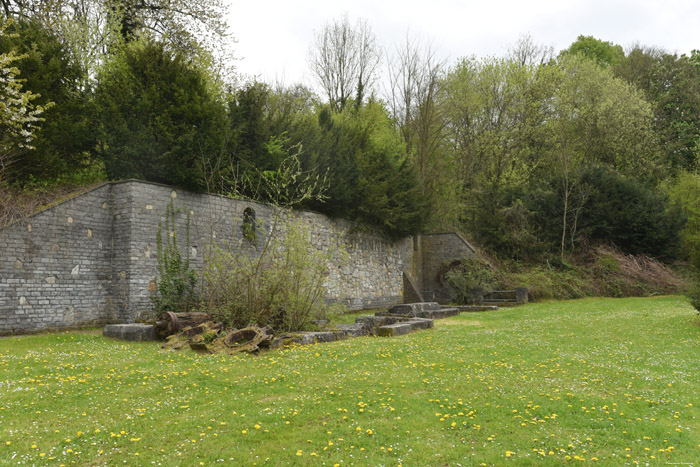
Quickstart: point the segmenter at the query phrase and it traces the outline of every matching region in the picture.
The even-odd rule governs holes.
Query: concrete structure
[[[190,217],[190,262],[195,269],[201,269],[203,253],[212,242],[229,248],[244,249],[256,255],[256,248],[246,236],[245,222],[254,216],[258,245],[267,234],[276,212],[268,205],[210,195],[196,194],[161,185],[137,181],[125,181],[102,184],[85,193],[46,209],[0,230],[0,334],[114,323],[130,323],[147,316],[151,311],[157,276],[157,252],[156,235],[160,224],[164,224],[167,205],[172,202],[175,209],[174,221],[181,252],[185,245],[187,218]],[[330,263],[326,301],[344,303],[351,309],[382,307],[404,302],[404,284],[411,284],[411,292],[406,294],[407,301],[417,301],[416,297],[444,302],[450,300],[439,280],[446,266],[471,254],[473,250],[463,238],[454,233],[425,235],[392,242],[377,234],[358,232],[350,222],[326,217],[314,212],[296,211],[291,214],[310,230],[315,247],[327,251],[340,244],[345,244],[349,254],[348,263]]]

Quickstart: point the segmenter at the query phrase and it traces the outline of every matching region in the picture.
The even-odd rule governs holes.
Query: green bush
[[[687,297],[688,297],[691,305],[700,313],[700,282],[697,282],[687,293]]]
[[[683,247],[683,254],[693,265],[696,269],[700,270],[700,174],[684,172],[680,174],[677,179],[673,182],[669,190],[671,201],[681,208],[688,220],[685,226],[681,232]]]
[[[448,287],[454,294],[458,303],[466,303],[470,300],[471,289],[481,288],[487,291],[492,290],[497,286],[497,278],[496,274],[489,263],[482,259],[476,256],[472,256],[463,259],[459,265],[448,270],[444,275],[444,279]]]

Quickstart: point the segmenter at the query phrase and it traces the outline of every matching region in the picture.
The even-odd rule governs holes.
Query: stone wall
[[[450,303],[453,298],[443,282],[442,277],[449,267],[456,264],[463,259],[474,254],[474,249],[461,235],[455,232],[423,235],[419,236],[420,255],[418,256],[420,263],[419,270],[421,271],[419,283],[423,299],[427,301],[436,301],[440,303]]]
[[[157,272],[157,253],[156,236],[159,224],[164,224],[167,204],[172,201],[175,208],[175,225],[180,248],[184,250],[188,212],[190,219],[190,256],[193,267],[201,269],[203,252],[212,240],[227,247],[247,249],[255,255],[255,247],[242,235],[243,209],[252,208],[259,224],[257,228],[258,244],[263,242],[274,216],[273,208],[265,205],[208,195],[194,194],[164,186],[135,181],[105,184],[0,230],[0,334],[118,322],[130,322],[152,311],[151,297]],[[392,243],[378,235],[355,232],[350,222],[332,219],[316,213],[295,211],[292,215],[310,229],[316,248],[326,249],[342,243],[347,246],[349,261],[345,264],[331,264],[328,282],[328,301],[340,302],[353,309],[387,306],[402,301],[403,271],[415,271],[414,246],[411,238]]]
[[[176,210],[177,237],[180,247],[184,249],[188,212],[190,219],[190,260],[194,268],[201,269],[203,252],[214,239],[220,246],[237,250],[246,249],[252,254],[256,254],[256,248],[243,235],[243,211],[249,207],[255,211],[257,248],[263,244],[271,226],[275,212],[270,206],[247,201],[234,200],[217,196],[196,194],[163,186],[138,182],[124,182],[128,189],[131,208],[129,223],[130,237],[128,243],[130,261],[127,273],[129,292],[128,307],[135,318],[151,309],[150,289],[157,273],[156,236],[159,223],[164,225],[166,208],[171,199]],[[379,307],[399,303],[402,299],[402,272],[412,264],[411,238],[393,243],[376,234],[356,233],[349,222],[330,218],[313,212],[295,211],[291,214],[311,232],[314,246],[324,250],[344,243],[349,254],[347,264],[330,264],[327,301],[342,303],[352,309]]]
[[[150,314],[157,273],[157,233],[160,225],[164,225],[167,206],[173,203],[175,231],[180,250],[184,252],[188,216],[190,228],[190,247],[188,253],[193,268],[201,270],[203,253],[212,243],[256,256],[273,225],[276,211],[268,205],[210,195],[195,194],[161,185],[136,181],[125,181],[105,184],[0,230],[0,334],[121,322],[132,322]],[[329,266],[327,301],[341,303],[352,309],[383,307],[403,302],[404,282],[411,284],[411,293],[405,297],[412,302],[420,297],[445,303],[451,298],[441,283],[440,276],[448,265],[472,254],[474,249],[459,235],[454,233],[425,235],[391,242],[379,235],[357,231],[351,223],[312,212],[296,211],[288,214],[307,228],[316,248],[326,251],[345,245],[349,259],[344,263],[334,260]],[[256,241],[252,242],[243,235],[244,213],[245,209],[253,209],[256,220]]]
[[[114,297],[117,291],[111,280],[113,252],[119,248],[113,235],[112,210],[112,185],[104,184],[87,193],[43,211],[27,219],[0,230],[0,333],[27,331],[101,323],[123,319],[115,308]]]

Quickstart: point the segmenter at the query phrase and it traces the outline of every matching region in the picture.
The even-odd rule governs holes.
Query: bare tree
[[[551,61],[555,56],[555,50],[553,46],[537,45],[529,34],[525,34],[520,36],[518,40],[513,46],[508,49],[508,56],[517,62],[522,66],[534,66],[543,65]]]
[[[311,70],[327,97],[332,108],[337,111],[342,110],[354,95],[356,105],[360,105],[362,101],[372,87],[376,78],[376,72],[380,61],[381,53],[376,38],[366,19],[358,19],[355,25],[350,24],[348,17],[344,15],[341,19],[328,24],[319,32],[315,33],[315,40],[309,52],[309,62]]]
[[[444,132],[445,123],[438,97],[446,60],[438,57],[431,43],[424,43],[417,37],[406,35],[405,43],[396,46],[393,55],[388,58],[389,89],[386,97],[391,113],[397,124],[405,142],[408,155],[414,160],[420,177],[423,194],[426,198],[432,200],[443,199],[445,194],[440,192],[450,185],[445,183],[446,165],[447,165]],[[437,217],[444,218],[446,213],[436,213]],[[449,203],[434,203],[444,206]]]

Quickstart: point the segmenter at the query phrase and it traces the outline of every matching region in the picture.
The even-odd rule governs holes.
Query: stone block
[[[324,332],[302,332],[296,333],[286,336],[282,336],[280,337],[284,345],[292,344],[303,345],[308,345],[320,343],[330,342],[347,339],[347,334],[342,331],[326,331]]]
[[[398,323],[390,325],[382,326],[378,327],[376,332],[378,336],[384,337],[388,337],[404,335],[409,333],[413,331],[413,326],[407,322],[402,323]]]
[[[350,337],[356,337],[367,336],[371,334],[371,330],[368,324],[362,322],[356,323],[350,324],[340,324],[336,326],[339,330],[344,332]]]
[[[433,320],[418,318],[378,327],[376,332],[378,336],[388,337],[404,335],[419,330],[433,328],[434,324]]]
[[[428,319],[417,318],[406,322],[411,325],[414,330],[419,330],[430,329],[434,327],[434,322],[432,319]]]
[[[116,324],[106,325],[103,331],[103,336],[130,341],[148,341],[155,340],[155,334],[154,327],[155,326],[137,323],[131,324]]]

